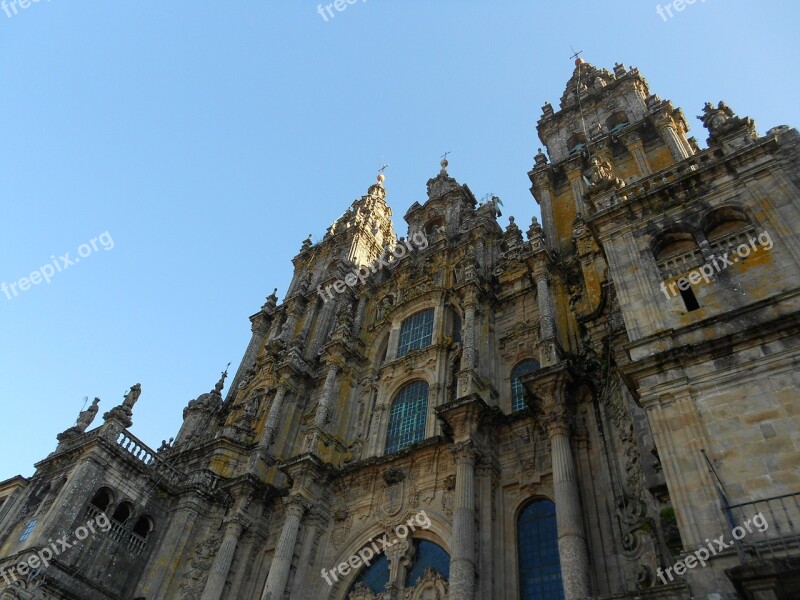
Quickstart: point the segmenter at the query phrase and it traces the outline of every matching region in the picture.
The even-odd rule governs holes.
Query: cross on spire
[[[570,46],[570,48],[573,52],[573,55],[569,58],[574,59],[578,59],[583,52],[582,50],[576,52],[574,49],[574,47]]]

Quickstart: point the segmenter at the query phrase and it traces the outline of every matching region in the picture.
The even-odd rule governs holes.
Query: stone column
[[[278,384],[275,396],[270,407],[268,416],[264,431],[258,446],[258,451],[265,453],[273,442],[278,425],[279,418],[282,411],[282,405],[289,388],[285,381],[282,381]]]
[[[381,454],[386,443],[385,434],[382,436],[381,422],[384,417],[384,413],[388,413],[390,409],[388,404],[379,400],[373,409],[371,421],[366,437],[368,441],[366,451],[362,456],[363,459],[372,456],[377,456]]]
[[[320,429],[324,429],[325,425],[328,421],[331,412],[330,408],[332,401],[336,377],[340,367],[335,362],[329,365],[321,397],[315,413],[314,425]]]
[[[237,515],[227,520],[224,537],[210,569],[208,578],[200,600],[220,600],[230,569],[238,542],[244,527],[244,522],[241,516]]]
[[[464,300],[464,316],[462,338],[463,347],[462,354],[462,370],[475,369],[477,365],[477,351],[475,347],[475,325],[477,309],[478,305],[476,295],[474,291],[468,291]]]
[[[359,299],[355,314],[352,331],[351,332],[354,337],[357,337],[363,323],[367,304],[367,297],[366,293],[360,293]]]
[[[660,128],[660,132],[676,161],[682,161],[690,156],[689,152],[678,135],[674,127],[671,123],[665,123]]]
[[[555,226],[551,196],[551,185],[544,175],[539,185],[540,203],[542,219],[546,235],[545,240],[548,249],[553,250],[556,248],[556,243],[557,235]]]
[[[555,363],[557,356],[555,345],[556,345],[556,336],[553,303],[552,302],[547,273],[543,268],[536,268],[533,275],[537,288],[537,298],[540,316],[540,361],[543,366],[550,366]]]
[[[583,174],[580,161],[572,162],[567,166],[573,169],[567,172],[567,176],[571,186],[575,200],[576,212],[584,218],[588,218],[584,200],[584,187]]]
[[[575,466],[569,439],[569,427],[566,415],[562,409],[555,408],[545,420],[550,438],[558,536],[558,542],[561,572],[564,589],[565,600],[583,600],[590,595],[588,553],[582,518]]]
[[[270,568],[262,595],[261,600],[283,600],[302,516],[308,507],[307,503],[302,497],[294,496],[283,499],[286,508],[285,519],[280,536]]]
[[[474,600],[475,595],[475,450],[470,441],[457,445],[453,449],[456,465],[456,479],[454,497],[452,546],[449,595],[450,600]]]

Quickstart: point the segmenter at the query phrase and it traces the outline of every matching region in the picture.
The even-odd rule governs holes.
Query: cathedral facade
[[[227,371],[212,390],[187,403],[177,437],[154,450],[129,431],[142,388],[138,384],[91,429],[100,401],[82,412],[29,479],[18,477],[0,483],[0,600],[397,600],[800,598],[800,253],[800,133],[783,125],[760,136],[752,119],[738,116],[723,102],[706,105],[700,118],[709,135],[705,149],[688,136],[684,112],[652,93],[637,69],[598,69],[578,58],[557,110],[546,102],[537,129],[542,144],[529,175],[543,223],[498,225],[498,198],[482,203],[448,173],[447,159],[427,185],[427,195],[405,212],[406,236],[395,233],[383,175],[332,224],[320,242],[305,241],[294,260],[294,277],[281,303],[274,292],[251,318],[253,336],[224,395]]]

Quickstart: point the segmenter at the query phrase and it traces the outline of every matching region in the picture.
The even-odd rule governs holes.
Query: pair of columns
[[[560,564],[565,600],[583,600],[590,595],[588,551],[581,512],[575,465],[569,441],[569,428],[566,416],[563,412],[554,411],[545,422],[550,436]],[[450,600],[474,600],[476,592],[475,516],[475,472],[476,450],[471,441],[454,446],[453,453],[456,464],[456,480],[454,498],[449,590]]]
[[[275,600],[283,598],[290,571],[292,559],[303,514],[309,507],[308,503],[299,496],[284,498],[286,509],[285,520],[262,595],[260,600]],[[200,600],[220,600],[241,534],[247,526],[246,518],[240,515],[226,519],[224,536],[213,562]]]

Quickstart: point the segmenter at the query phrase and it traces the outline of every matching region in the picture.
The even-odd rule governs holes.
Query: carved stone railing
[[[116,441],[117,445],[127,452],[138,461],[150,469],[157,475],[176,485],[180,483],[183,478],[180,472],[175,469],[158,456],[156,452],[150,448],[127,430],[123,430],[118,435]]]

